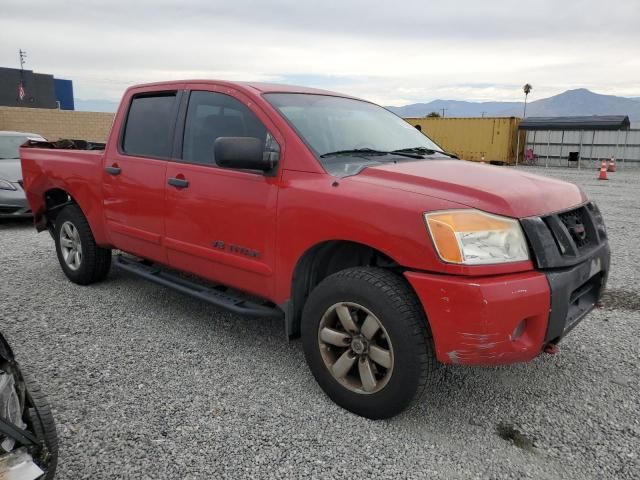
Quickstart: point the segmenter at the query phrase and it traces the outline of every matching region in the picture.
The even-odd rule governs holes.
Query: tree
[[[528,95],[532,89],[532,85],[531,85],[527,83],[523,86],[523,91],[525,95],[524,109],[523,114],[523,119],[526,118],[526,113],[527,101]]]
[[[427,118],[437,118],[441,117],[440,113],[433,111],[426,115]]]
[[[531,84],[527,83],[523,86],[523,91],[525,95],[524,107],[523,114],[523,120],[526,119],[526,111],[528,94],[530,93],[533,88]],[[519,155],[520,147],[520,141],[521,133],[519,129],[517,132],[517,136],[516,159],[516,167],[518,164]]]

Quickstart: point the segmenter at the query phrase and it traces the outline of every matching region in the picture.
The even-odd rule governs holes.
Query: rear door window
[[[123,134],[122,149],[126,154],[136,156],[170,158],[176,112],[176,92],[163,92],[151,95],[147,94],[133,97],[130,106]]]

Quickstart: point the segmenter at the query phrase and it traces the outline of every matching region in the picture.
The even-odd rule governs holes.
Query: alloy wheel
[[[361,305],[351,302],[343,302],[332,305],[324,314],[319,324],[318,337],[319,348],[325,365],[335,380],[351,391],[362,394],[376,393],[386,386],[393,372],[394,354],[390,339],[380,320],[370,311]]]
[[[79,233],[77,228],[69,221],[65,221],[60,230],[60,246],[63,259],[66,265],[72,270],[77,270],[81,265],[83,252]]]

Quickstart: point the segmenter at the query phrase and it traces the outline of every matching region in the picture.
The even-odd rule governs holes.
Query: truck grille
[[[586,207],[579,207],[581,208],[558,214],[558,217],[569,233],[576,246],[580,250],[589,246],[592,240],[589,229],[586,226],[589,221],[586,217]]]
[[[606,230],[602,217],[595,203],[588,203],[577,208],[541,217],[532,217],[521,220],[535,258],[539,268],[550,268],[567,267],[577,264],[606,241],[607,237]]]

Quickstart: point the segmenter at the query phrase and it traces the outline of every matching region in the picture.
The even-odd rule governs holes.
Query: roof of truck
[[[136,85],[131,88],[141,88],[154,86],[173,85],[184,83],[193,83],[219,85],[234,87],[243,90],[253,90],[262,93],[302,93],[319,94],[344,97],[349,98],[358,98],[346,94],[320,89],[302,86],[262,82],[254,82],[234,81],[207,79],[186,79],[179,80],[149,83]]]

